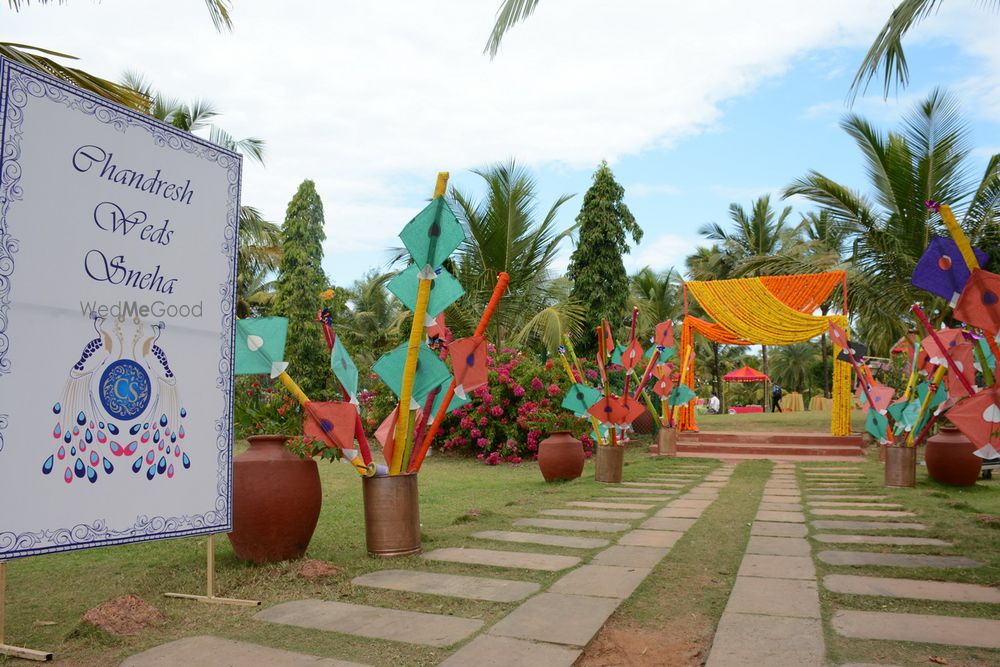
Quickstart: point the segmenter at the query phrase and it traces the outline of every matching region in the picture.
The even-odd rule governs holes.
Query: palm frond
[[[229,150],[241,153],[249,157],[259,164],[264,165],[264,158],[265,144],[264,140],[258,138],[250,137],[238,140],[234,139],[230,133],[215,125],[210,126],[209,141]]]
[[[217,31],[222,32],[223,30],[232,31],[231,9],[232,5],[231,0],[205,0],[210,17]]]
[[[488,53],[491,59],[497,55],[503,38],[507,31],[517,23],[524,20],[534,12],[539,0],[504,0],[496,15],[496,21],[488,41],[484,49],[484,53]]]

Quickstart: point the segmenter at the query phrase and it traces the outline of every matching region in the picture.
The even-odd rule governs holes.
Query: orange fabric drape
[[[811,314],[826,301],[835,287],[842,284],[846,294],[846,273],[841,271],[822,273],[702,282],[694,281],[684,286],[685,319],[682,325],[681,357],[694,345],[694,331],[715,342],[732,345],[769,344],[785,344],[799,339],[805,340],[819,334],[817,327],[822,328],[824,318],[815,317]],[[687,311],[687,292],[689,286],[698,290],[713,304],[705,310],[717,320],[721,317],[729,326],[690,316]],[[693,401],[681,409],[678,426],[682,430],[696,430],[696,419]],[[837,434],[849,427],[849,417],[845,420],[841,410],[836,410],[832,430]],[[693,389],[695,372],[693,356],[687,372],[686,384]],[[844,384],[843,369],[834,363],[835,387]],[[751,336],[752,340],[734,331],[731,326]],[[844,316],[832,316],[844,327]],[[733,295],[745,293],[745,298]],[[719,311],[713,315],[713,307]]]

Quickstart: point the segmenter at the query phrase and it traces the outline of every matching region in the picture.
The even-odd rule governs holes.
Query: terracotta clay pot
[[[663,427],[658,430],[658,448],[660,456],[676,456],[677,452],[676,448],[677,442],[677,428]]]
[[[556,431],[539,443],[538,465],[546,482],[557,480],[571,480],[581,477],[584,465],[584,452],[582,443],[567,431]]]
[[[283,446],[289,437],[280,435],[249,436],[250,449],[234,459],[233,468],[233,530],[228,536],[238,559],[258,563],[298,559],[304,555],[317,524],[322,502],[322,493],[317,464],[313,459],[301,459]]]
[[[620,446],[605,446],[596,446],[595,481],[607,483],[620,483],[622,479],[624,447]]]
[[[961,486],[973,486],[980,475],[982,459],[973,454],[976,448],[958,429],[951,426],[943,426],[938,434],[928,439],[925,451],[925,459],[928,475],[939,482]]]
[[[652,414],[646,408],[641,415],[632,422],[632,426],[634,434],[645,435],[651,434],[654,432],[655,424]]]
[[[885,448],[885,486],[892,487],[915,487],[916,467],[916,447],[909,447],[889,446]]]

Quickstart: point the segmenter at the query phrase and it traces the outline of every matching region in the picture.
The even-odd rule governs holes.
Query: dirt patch
[[[328,562],[314,559],[307,559],[302,561],[296,569],[296,573],[303,578],[313,579],[337,575],[342,573],[342,569]]]
[[[712,638],[712,629],[707,619],[701,618],[674,619],[661,628],[654,630],[625,622],[615,622],[605,626],[588,646],[576,663],[576,667],[699,667],[705,663]]]
[[[150,605],[136,595],[129,594],[114,599],[87,611],[83,617],[83,621],[96,627],[110,634],[118,636],[130,636],[138,634],[142,631],[151,626],[160,624],[166,621],[165,615],[158,609]]]

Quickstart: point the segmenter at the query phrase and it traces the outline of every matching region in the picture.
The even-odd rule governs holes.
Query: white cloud
[[[31,6],[5,18],[5,39],[55,48],[81,57],[84,68],[114,79],[125,69],[137,70],[166,93],[186,99],[208,98],[224,113],[222,124],[236,136],[260,136],[268,141],[268,168],[247,167],[243,187],[244,202],[258,205],[269,219],[279,220],[301,179],[314,178],[327,210],[328,270],[340,281],[358,276],[362,267],[384,261],[379,249],[393,244],[396,233],[430,193],[437,170],[459,171],[515,155],[521,163],[585,167],[671,144],[681,138],[711,129],[721,119],[720,102],[751,91],[764,79],[780,75],[793,60],[821,48],[864,45],[879,28],[889,7],[863,0],[803,5],[795,0],[716,0],[708,4],[635,0],[610,7],[604,0],[545,0],[531,18],[511,31],[498,58],[492,62],[481,53],[500,0],[333,2],[242,0],[234,6],[235,33],[217,35],[200,1],[148,4],[125,0],[105,0],[101,3]],[[666,251],[669,241],[646,242],[638,253],[653,258],[649,245]],[[988,48],[984,36],[976,48]]]
[[[670,234],[665,234],[654,238],[646,236],[639,247],[633,249],[632,253],[623,257],[626,268],[630,273],[637,271],[647,266],[657,271],[673,268],[683,275],[685,270],[684,261],[687,256],[693,253],[698,244],[697,239]]]

